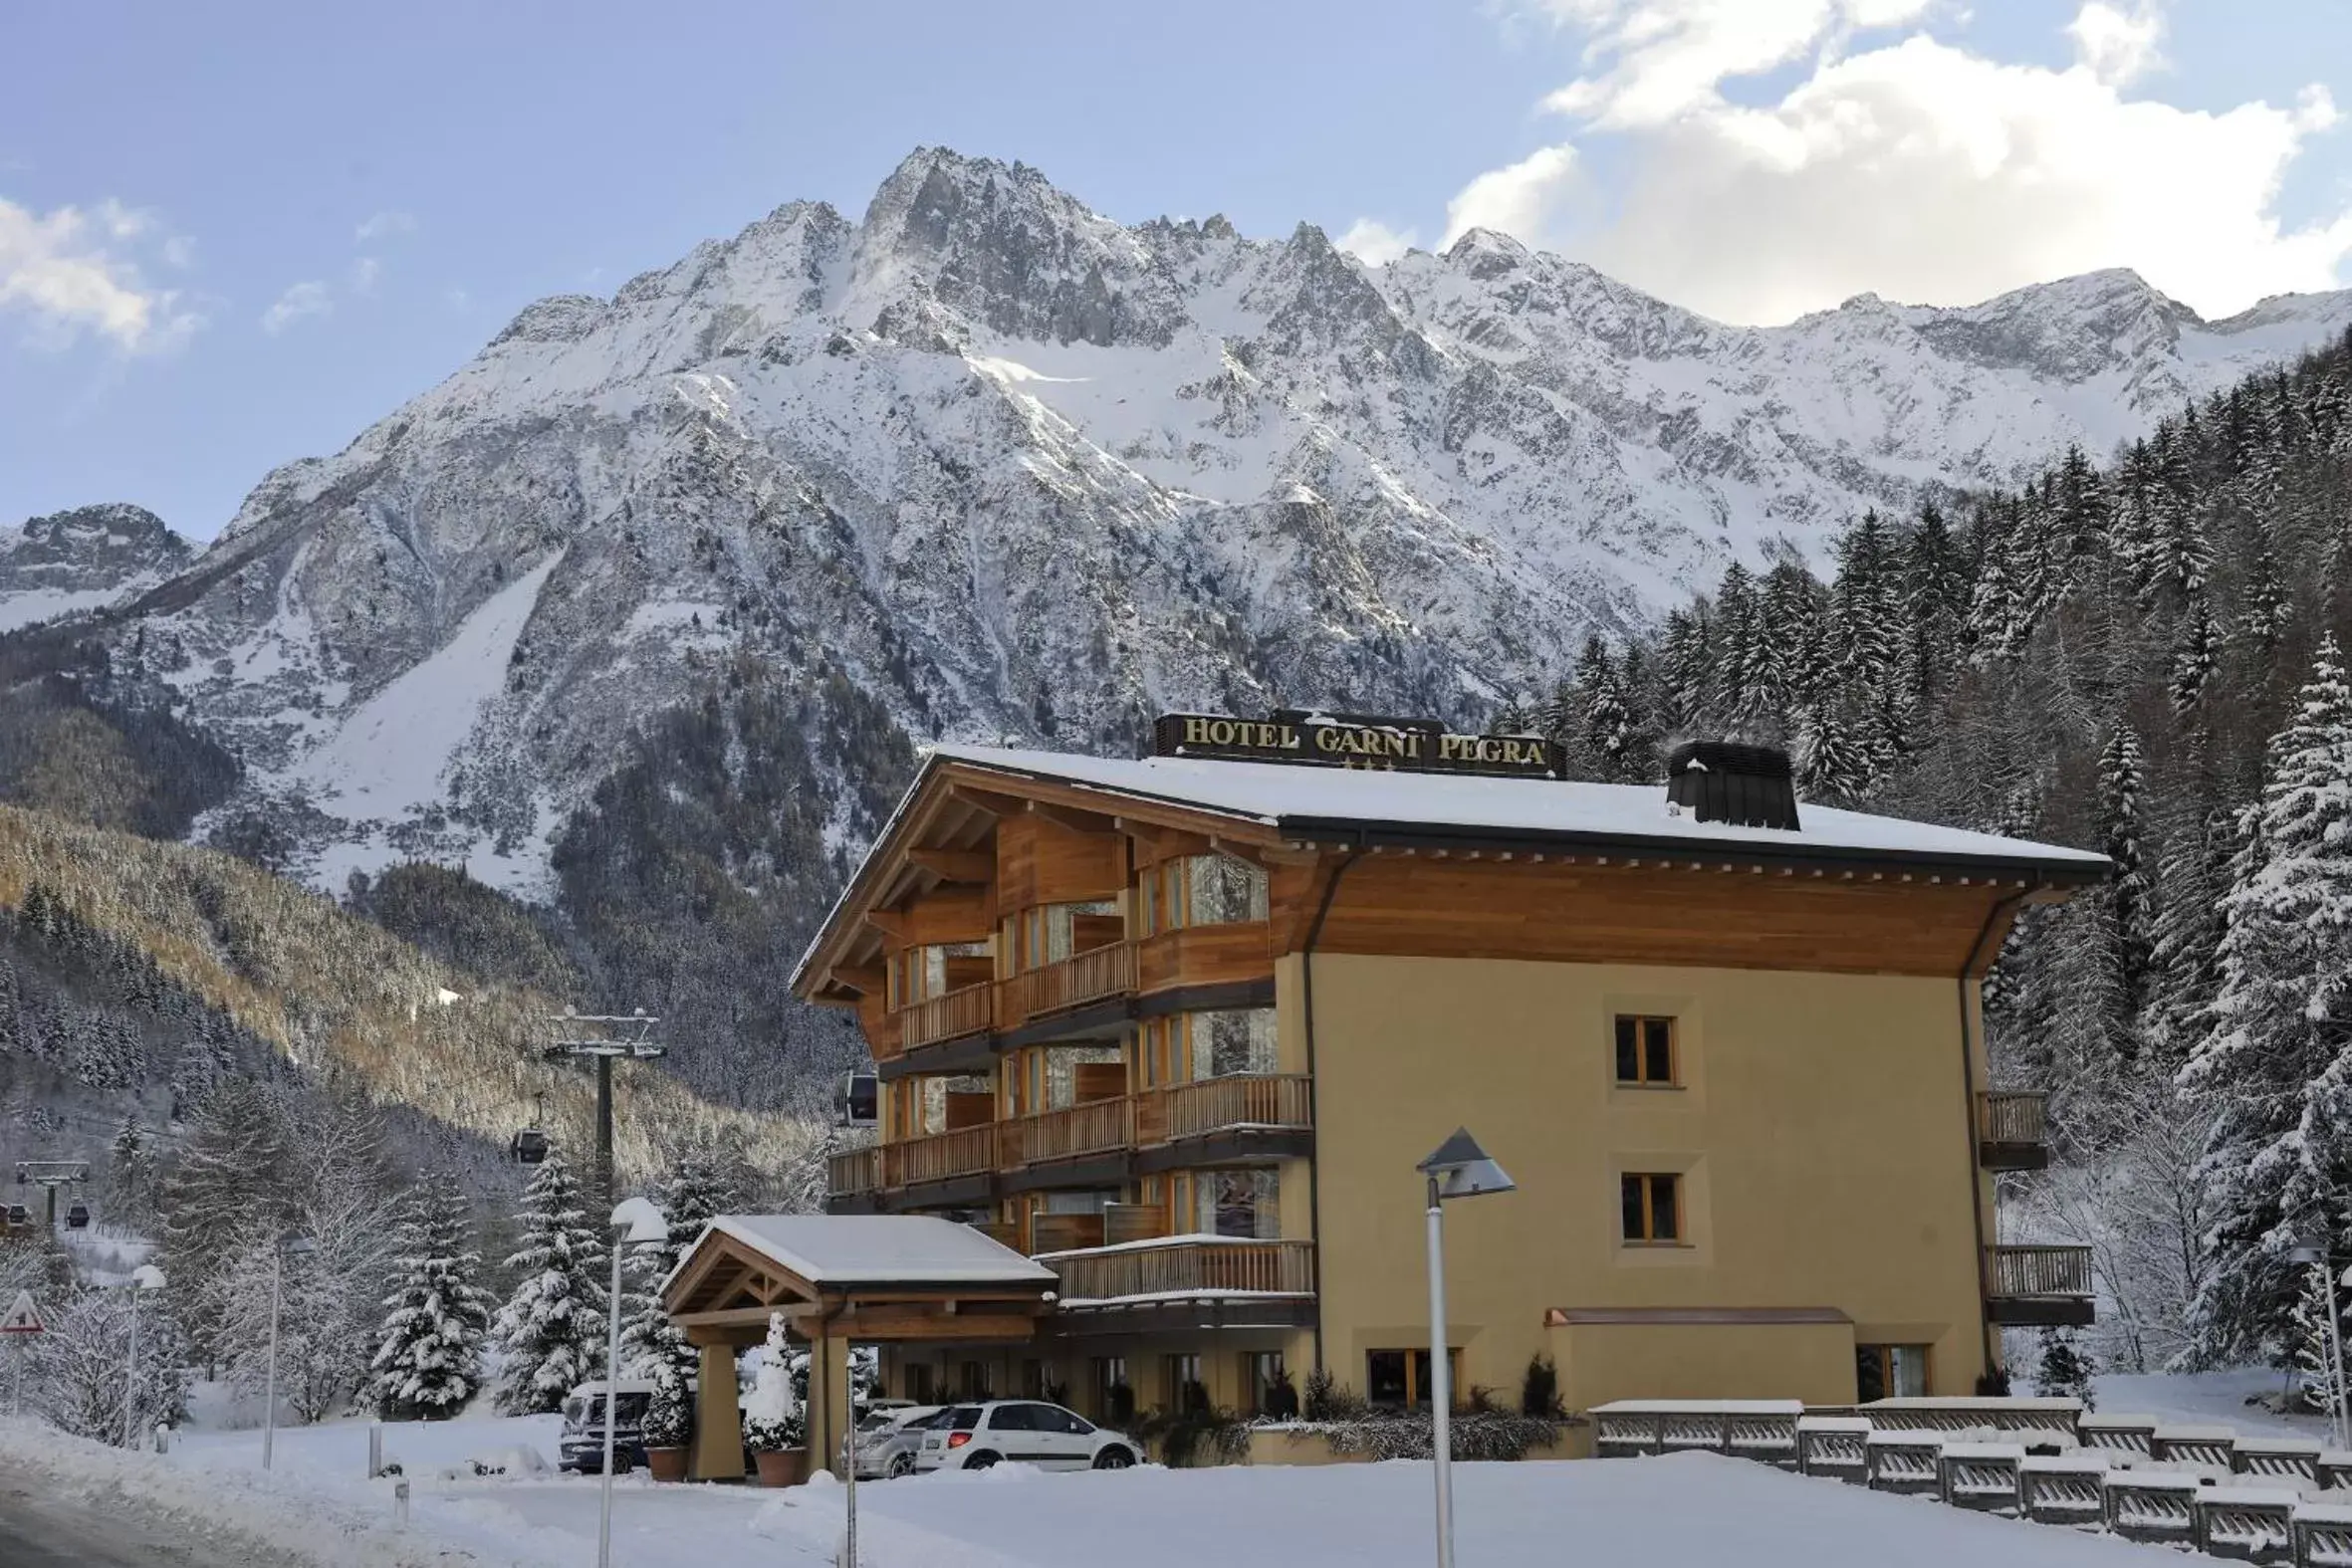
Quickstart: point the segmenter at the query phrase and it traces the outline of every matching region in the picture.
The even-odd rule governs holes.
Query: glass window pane
[[[1184,862],[1189,898],[1189,924],[1200,925],[1266,920],[1269,914],[1269,883],[1263,868],[1222,854],[1189,856]]]
[[[1928,1352],[1926,1346],[1899,1345],[1889,1348],[1894,1397],[1924,1397],[1927,1393],[1927,1370]]]
[[[1615,1021],[1616,1078],[1623,1082],[1637,1081],[1639,1074],[1639,1054],[1637,1046],[1637,1020],[1629,1016],[1618,1016]]]
[[[1856,1348],[1857,1398],[1859,1403],[1869,1403],[1887,1397],[1883,1346],[1863,1345]]]
[[[1407,1399],[1406,1374],[1406,1354],[1401,1351],[1372,1351],[1367,1353],[1366,1399],[1374,1404],[1403,1405]]]
[[[1274,1009],[1260,1009],[1207,1011],[1189,1015],[1194,1077],[1212,1077],[1239,1074],[1271,1074],[1277,1071]]]
[[[1679,1180],[1672,1176],[1652,1176],[1650,1183],[1651,1239],[1670,1240],[1679,1238],[1679,1219],[1678,1212]]]
[[[1626,1240],[1646,1239],[1642,1178],[1628,1174],[1621,1179],[1622,1222],[1621,1234]]]
[[[1672,1021],[1664,1018],[1643,1019],[1647,1081],[1658,1083],[1672,1083],[1674,1079],[1672,1055]]]

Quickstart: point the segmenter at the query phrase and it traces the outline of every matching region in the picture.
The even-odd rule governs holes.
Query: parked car
[[[913,1473],[921,1439],[932,1423],[947,1413],[950,1407],[900,1405],[867,1415],[857,1428],[857,1473],[860,1479],[896,1477]]]
[[[559,1442],[559,1468],[588,1474],[600,1473],[603,1465],[603,1423],[604,1381],[598,1380],[578,1385],[567,1397],[562,1408],[564,1423]],[[619,1417],[613,1433],[614,1472],[622,1475],[646,1460],[641,1424],[654,1390],[651,1380],[621,1379],[614,1387],[614,1400]]]
[[[1051,1469],[1123,1468],[1140,1461],[1141,1447],[1127,1436],[1098,1427],[1062,1407],[1035,1401],[1003,1400],[951,1406],[923,1430],[914,1467],[919,1471],[953,1468],[979,1469],[1008,1459]]]

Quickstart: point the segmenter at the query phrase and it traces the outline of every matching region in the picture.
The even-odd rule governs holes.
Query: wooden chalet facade
[[[1412,1401],[1429,1380],[1416,1161],[1462,1124],[1519,1180],[1519,1194],[1462,1208],[1450,1241],[1457,1385],[1514,1389],[1530,1355],[1551,1355],[1572,1408],[1622,1397],[1794,1397],[1839,1404],[1870,1393],[1969,1393],[1997,1351],[1995,1325],[2088,1320],[2088,1256],[2077,1249],[2002,1245],[1994,1232],[1992,1173],[2040,1162],[2039,1097],[1988,1090],[1977,989],[2017,909],[2101,878],[2098,855],[1804,805],[1799,826],[1750,826],[1697,799],[1703,766],[1668,789],[1565,783],[1541,742],[1447,736],[1435,726],[1291,717],[1161,720],[1157,756],[1136,760],[936,747],[795,975],[801,997],[857,1011],[881,1078],[878,1141],[832,1158],[831,1211],[939,1215],[973,1224],[1058,1273],[1057,1303],[1028,1344],[885,1348],[893,1396],[1054,1393],[1101,1417],[1200,1399],[1249,1412],[1316,1366],[1373,1400]]]

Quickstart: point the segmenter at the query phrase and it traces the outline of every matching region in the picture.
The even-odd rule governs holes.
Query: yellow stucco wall
[[[1701,969],[1318,955],[1314,961],[1317,1169],[1324,1359],[1344,1383],[1362,1389],[1367,1351],[1427,1345],[1423,1203],[1413,1164],[1462,1124],[1510,1171],[1520,1191],[1448,1206],[1449,1316],[1462,1379],[1514,1396],[1530,1354],[1555,1353],[1571,1407],[1628,1397],[1795,1397],[1829,1404],[1853,1399],[1851,1343],[1931,1343],[1933,1394],[1970,1394],[1982,1368],[1972,1102],[1965,1091],[1954,980]],[[1546,1331],[1547,1308],[1835,1308],[1852,1329],[1661,1325]],[[1611,1018],[1620,1011],[1678,1016],[1684,1088],[1621,1088],[1614,1083]],[[1683,1174],[1689,1245],[1630,1249],[1619,1242],[1619,1176],[1630,1171]],[[1285,1067],[1305,1065],[1299,959],[1290,957],[1279,974]],[[1294,1191],[1286,1171],[1284,1231],[1293,1232]]]

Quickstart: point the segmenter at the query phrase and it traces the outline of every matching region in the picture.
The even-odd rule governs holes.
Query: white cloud
[[[1417,231],[1410,227],[1398,231],[1373,218],[1358,217],[1336,241],[1337,248],[1352,255],[1368,266],[1382,266],[1402,256],[1419,241]]]
[[[128,351],[154,351],[175,346],[203,325],[201,315],[181,307],[179,292],[146,285],[133,254],[134,243],[154,231],[153,218],[109,199],[87,210],[63,206],[43,215],[0,197],[0,310],[28,314],[40,342],[63,347],[88,331]]]
[[[372,294],[382,274],[381,262],[372,257],[362,256],[355,260],[350,271],[349,287],[352,293],[362,296]]]
[[[1923,303],[1969,303],[2020,285],[2107,267],[2129,267],[2209,316],[2235,311],[2270,293],[2334,287],[2352,246],[2352,208],[2292,229],[2275,215],[2278,185],[2309,137],[2333,125],[2337,112],[2323,89],[2308,88],[2293,109],[2252,102],[2219,112],[2186,110],[2123,90],[2161,64],[2162,15],[2150,5],[2086,0],[2067,29],[2076,57],[2066,69],[2001,63],[1921,31],[1856,48],[1860,34],[1921,22],[1929,0],[1547,0],[1547,15],[1585,30],[1584,73],[1545,102],[1576,125],[1571,138],[1472,180],[1450,203],[1447,241],[1480,224],[1576,255],[1636,286],[1729,321],[1780,321],[1866,291]],[[1601,201],[1587,188],[1580,142],[1613,135],[1630,154],[1624,185]],[[1722,92],[1726,81],[1794,65],[1803,75],[1772,103],[1737,105]]]
[[[332,292],[326,283],[319,281],[302,281],[287,288],[263,314],[260,324],[267,335],[277,336],[304,320],[329,315],[333,309]]]
[[[353,236],[354,243],[367,244],[389,237],[413,232],[417,225],[413,215],[403,211],[387,210],[374,213],[356,225]]]

